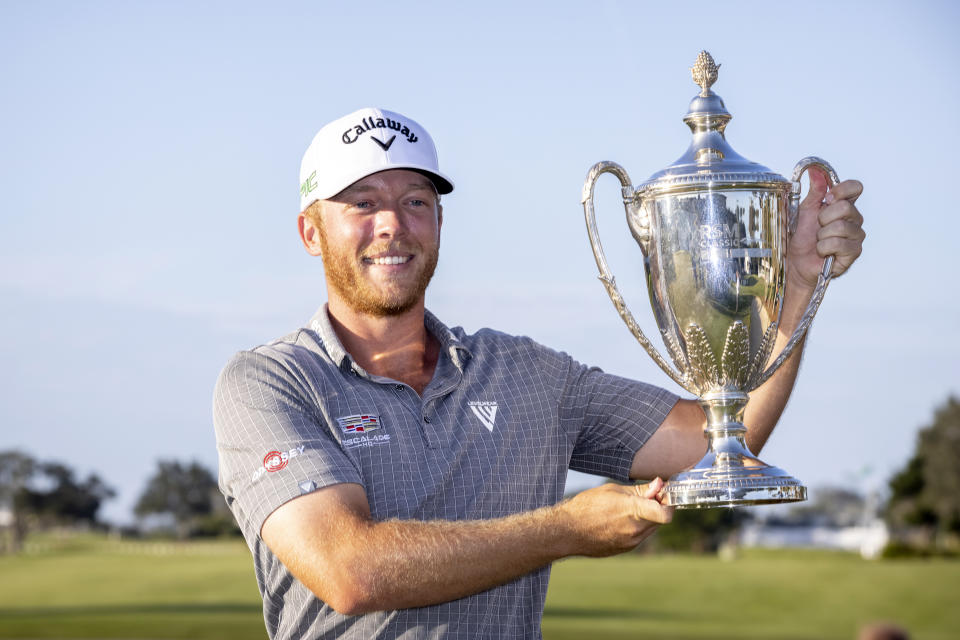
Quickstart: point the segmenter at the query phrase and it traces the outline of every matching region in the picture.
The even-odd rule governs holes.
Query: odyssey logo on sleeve
[[[299,447],[284,451],[275,450],[267,452],[263,459],[262,464],[254,472],[251,478],[251,482],[256,481],[266,473],[272,473],[280,471],[285,468],[291,459],[300,455],[304,452],[306,446],[300,445]]]

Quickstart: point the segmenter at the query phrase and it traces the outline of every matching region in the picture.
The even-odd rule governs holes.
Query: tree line
[[[0,551],[19,552],[29,532],[48,530],[57,527],[84,528],[104,530],[110,526],[99,518],[100,509],[105,501],[115,497],[116,491],[94,472],[80,480],[75,472],[62,462],[37,460],[22,451],[2,451],[0,455],[0,534]],[[178,538],[231,535],[240,534],[219,492],[214,474],[198,462],[183,463],[175,460],[160,460],[134,506],[134,512],[142,525],[131,533],[141,534],[146,530],[171,534]]]
[[[60,462],[41,462],[19,451],[0,452],[0,511],[3,515],[8,532],[5,547],[18,552],[28,531],[46,528],[65,523],[95,525],[99,509],[104,500],[114,497],[115,491],[96,474],[91,474],[82,480],[77,479],[73,470]]]

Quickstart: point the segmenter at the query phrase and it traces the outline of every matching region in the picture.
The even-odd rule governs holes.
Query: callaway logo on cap
[[[300,208],[301,212],[317,200],[331,198],[355,182],[371,174],[390,169],[408,169],[418,171],[430,178],[441,195],[453,191],[453,182],[439,171],[437,155],[433,140],[423,127],[411,119],[397,113],[375,108],[365,108],[343,117],[323,127],[316,135],[303,157],[300,172]]]

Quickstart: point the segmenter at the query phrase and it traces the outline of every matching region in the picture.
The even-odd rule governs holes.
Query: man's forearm
[[[657,500],[663,481],[657,481],[645,487],[608,485],[588,490],[559,504],[496,519],[463,521],[372,520],[362,486],[352,484],[334,485],[286,503],[269,517],[262,528],[262,538],[287,568],[309,589],[339,612],[354,615],[372,611],[424,606],[463,597],[508,582],[568,555],[606,556],[634,548],[663,523],[670,521],[672,511]]]
[[[799,210],[797,228],[789,242],[786,287],[777,343],[773,352],[778,355],[795,330],[815,288],[825,255],[834,255],[832,273],[835,278],[844,273],[861,253],[865,234],[862,228],[863,217],[854,205],[864,186],[856,180],[847,180],[831,187],[825,172],[816,170],[809,172],[810,188]],[[751,394],[744,421],[749,429],[747,442],[755,454],[762,447],[780,416],[792,391],[799,368],[803,344],[801,342],[787,361],[766,383]]]
[[[797,345],[791,355],[769,380],[752,392],[744,416],[744,423],[748,426],[747,443],[751,451],[756,454],[762,449],[782,414],[792,392],[799,370],[805,341],[805,337]],[[781,312],[781,321],[772,357],[767,366],[781,353],[799,324],[812,292],[798,285],[788,285],[784,297],[784,306]]]
[[[338,563],[345,571],[339,578],[349,580],[344,603],[334,603],[335,608],[344,608],[353,613],[423,606],[451,600],[482,591],[517,578],[572,553],[560,509],[556,507],[546,508],[493,520],[465,521],[414,521],[408,520],[368,521],[358,525],[354,531],[345,533],[364,543],[356,545],[345,545]]]

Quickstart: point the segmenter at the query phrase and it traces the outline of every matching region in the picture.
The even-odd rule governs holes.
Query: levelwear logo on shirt
[[[474,414],[488,430],[492,433],[494,428],[498,407],[497,402],[477,401],[470,401],[468,404]]]

